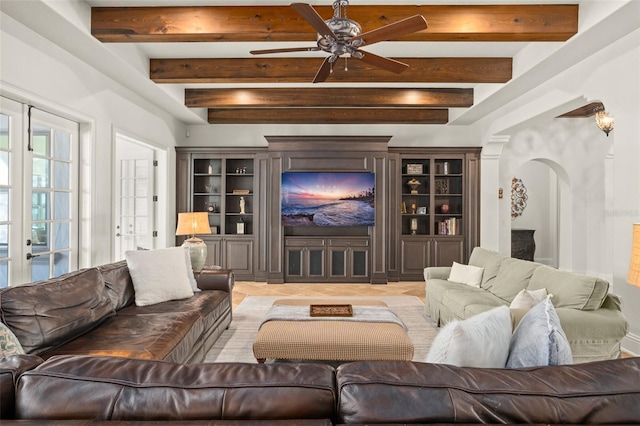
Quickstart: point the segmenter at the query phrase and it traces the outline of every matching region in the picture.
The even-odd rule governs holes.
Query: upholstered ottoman
[[[395,316],[384,302],[372,300],[325,301],[302,299],[282,299],[274,302],[274,306],[283,305],[305,307],[308,311],[310,304],[351,304],[354,311],[353,319],[339,318],[315,317],[302,320],[274,319],[262,323],[257,333],[253,346],[254,357],[261,363],[267,359],[300,360],[347,361],[366,360],[413,360],[414,348],[403,324],[395,322],[383,322],[363,320],[358,319],[359,307],[374,306],[377,313],[386,309],[391,316]]]

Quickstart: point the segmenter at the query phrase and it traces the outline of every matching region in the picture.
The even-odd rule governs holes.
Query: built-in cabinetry
[[[256,193],[257,186],[255,152],[224,152],[201,149],[189,149],[177,148],[177,212],[191,211],[208,212],[211,234],[197,236],[206,242],[208,249],[206,265],[217,265],[234,270],[236,277],[240,279],[255,279],[254,267],[255,243],[258,221],[254,218],[258,203]]]
[[[368,282],[378,284],[401,280],[422,280],[424,268],[430,266],[450,266],[454,260],[465,264],[471,251],[479,242],[480,148],[388,148],[389,137],[342,137],[322,136],[312,137],[268,136],[268,148],[178,147],[177,151],[177,212],[208,211],[211,234],[199,235],[208,245],[207,265],[217,265],[234,270],[237,279],[263,281],[271,283],[296,282]],[[303,226],[283,226],[281,214],[281,185],[282,173],[310,172],[365,172],[375,174],[375,224],[349,227]],[[180,237],[175,240],[178,245],[184,240]]]
[[[355,237],[285,237],[285,281],[292,282],[322,282],[326,281],[339,282],[369,282],[369,261],[370,239],[366,237]]]
[[[450,266],[453,261],[464,263],[467,259],[467,254],[477,242],[477,232],[479,173],[478,150],[426,150],[404,150],[398,152],[399,179],[396,184],[396,198],[400,214],[397,226],[399,242],[398,271],[399,280],[422,279],[425,266]]]

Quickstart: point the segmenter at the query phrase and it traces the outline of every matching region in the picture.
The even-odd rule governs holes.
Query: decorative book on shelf
[[[445,220],[438,222],[438,235],[460,235],[460,219],[456,218],[450,218]]]
[[[231,192],[234,194],[242,195],[246,195],[250,194],[250,190],[246,189],[235,189]]]

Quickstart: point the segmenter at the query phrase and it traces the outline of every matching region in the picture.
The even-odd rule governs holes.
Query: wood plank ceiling
[[[415,84],[444,83],[468,84],[487,83],[507,83],[512,77],[512,57],[393,57],[409,65],[409,69],[397,74],[370,66],[356,59],[350,60],[348,71],[336,66],[326,83],[339,83],[341,87],[327,87],[322,85],[280,88],[272,83],[310,83],[322,61],[320,57],[275,57],[231,58],[150,58],[150,79],[159,84],[199,84],[224,83],[225,88],[185,88],[185,106],[208,109],[208,123],[388,123],[447,124],[449,107],[469,107],[473,105],[473,88],[416,88]],[[92,7],[91,34],[103,43],[127,43],[274,42],[299,42],[301,47],[315,46],[316,32],[295,10],[287,6],[177,6],[171,7]],[[536,42],[565,41],[576,33],[578,28],[578,5],[512,5],[348,6],[349,18],[358,22],[365,32],[416,14],[424,15],[428,23],[428,29],[402,38],[397,41],[428,42]],[[333,15],[332,7],[313,5],[314,9],[326,20]],[[225,86],[243,83],[258,83],[266,86],[258,88],[230,88]],[[379,83],[384,85],[373,87],[353,87],[351,83]],[[393,87],[383,87],[387,83],[394,83]]]

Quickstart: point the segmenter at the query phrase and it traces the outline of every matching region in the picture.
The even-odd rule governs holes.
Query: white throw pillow
[[[516,328],[512,336],[507,364],[507,368],[519,368],[554,365],[572,364],[572,352],[566,336],[560,325],[560,321],[553,305],[550,300],[550,295],[526,313]]]
[[[546,287],[538,290],[530,290],[524,289],[519,292],[515,297],[511,303],[510,306],[511,309],[524,309],[528,310],[532,308],[542,301],[547,297],[547,292]]]
[[[505,306],[500,306],[461,321],[452,321],[442,328],[434,340],[426,358],[426,362],[431,363],[447,364],[464,367],[495,368],[504,368],[509,354],[509,347],[512,329],[509,308]]]
[[[162,249],[133,251],[125,251],[125,256],[135,291],[135,302],[137,306],[146,306],[170,300],[183,299],[194,295],[189,278],[189,274],[193,275],[192,271],[186,266],[184,250],[183,246]]]
[[[475,287],[480,287],[484,270],[484,268],[470,265],[466,265],[460,264],[454,261],[451,269],[450,274],[448,281],[451,281],[466,284]]]

